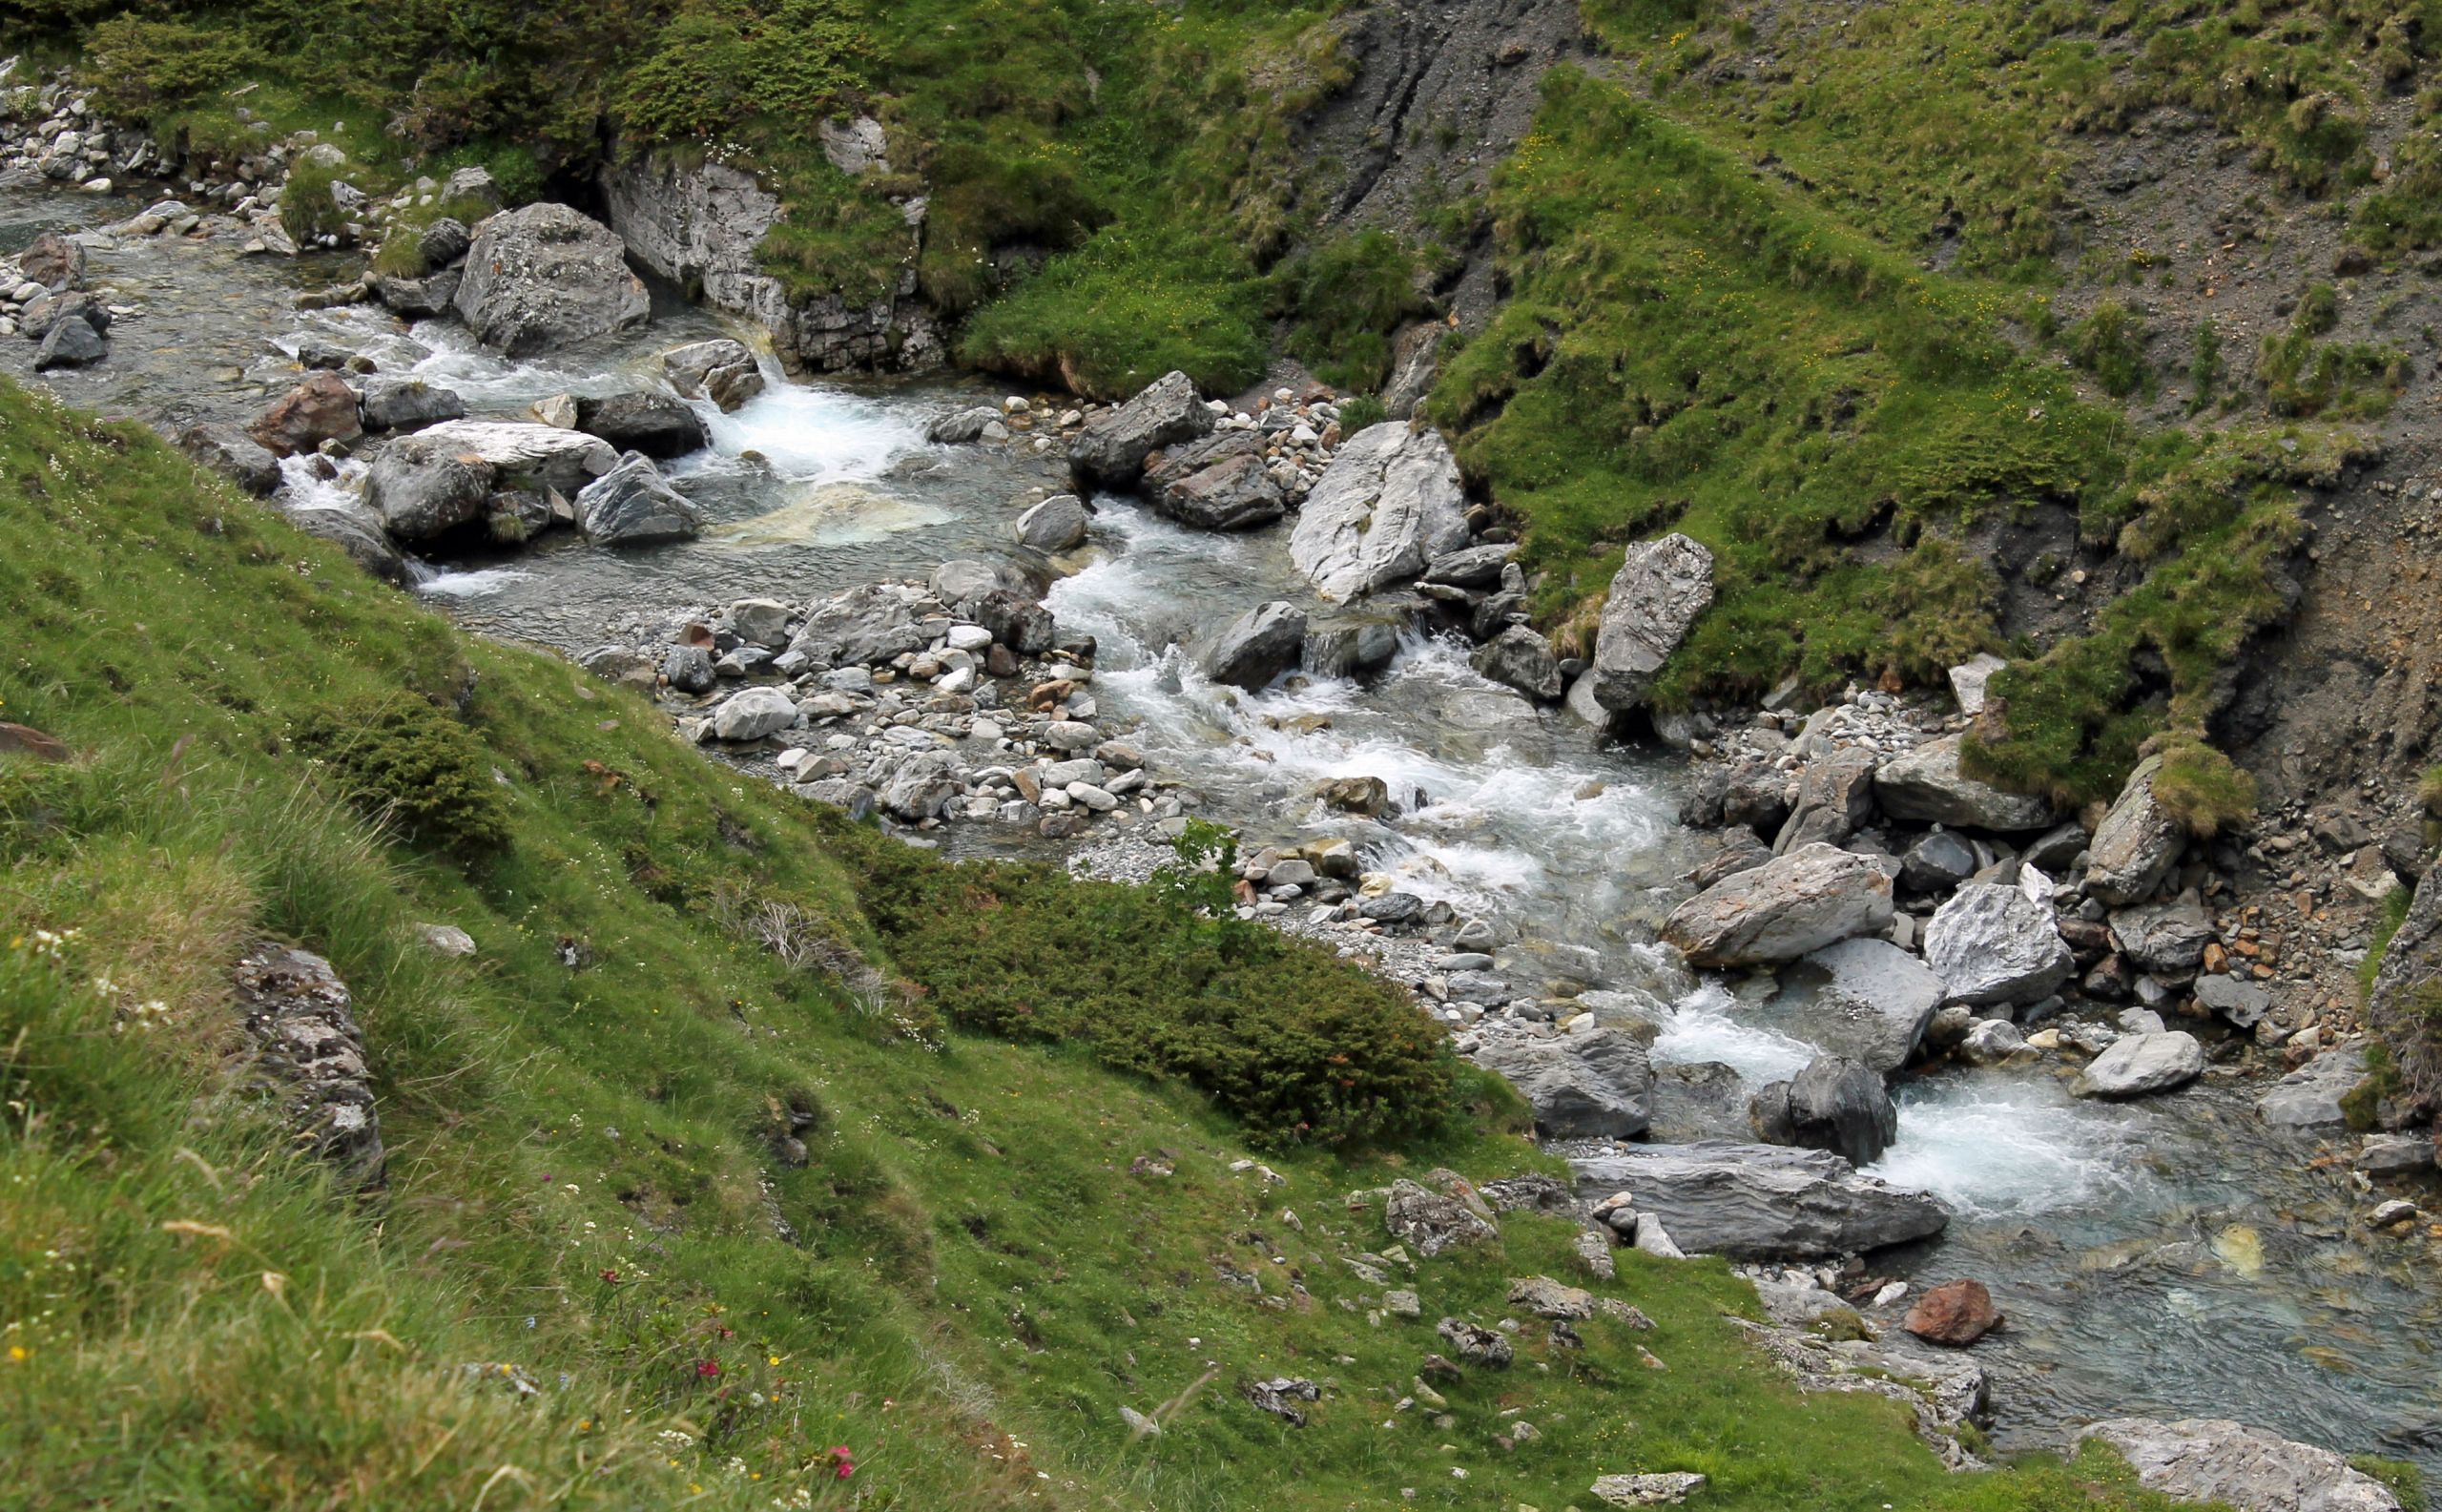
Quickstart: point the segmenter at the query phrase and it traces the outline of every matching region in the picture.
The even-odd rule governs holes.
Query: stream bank
[[[1659,1087],[1688,1069],[1653,1108],[1673,1138],[1740,1131],[1747,1093],[1811,1060],[1811,988],[1795,971],[1695,976],[1656,937],[1716,843],[1678,821],[1692,777],[1676,756],[1604,743],[1589,727],[1478,674],[1462,648],[1404,624],[1387,665],[1365,679],[1300,673],[1252,692],[1214,683],[1178,648],[1259,602],[1292,602],[1328,617],[1278,530],[1215,536],[1169,522],[1130,495],[1107,492],[1045,603],[1064,633],[1094,638],[1086,686],[1098,731],[1133,745],[1175,815],[1115,806],[1097,855],[1123,873],[1169,818],[1197,812],[1243,830],[1247,854],[1344,840],[1382,889],[1448,910],[1390,956],[1446,1012],[1450,955],[1477,954],[1529,1005],[1618,994],[1594,1019],[1650,1022]],[[1985,1278],[2011,1318],[1974,1357],[1997,1377],[1995,1434],[2001,1445],[2056,1443],[2064,1425],[2121,1411],[2232,1413],[2318,1441],[2432,1460],[2435,1402],[2426,1339],[2442,1312],[2417,1240],[2369,1236],[2354,1220],[2365,1198],[2342,1166],[2311,1167],[2325,1143],[2264,1124],[2253,1107],[2270,1065],[2217,1067],[2187,1090],[2151,1102],[2100,1105],[2068,1095],[2065,1061],[1936,1070],[1901,1082],[1898,1139],[1873,1169],[1893,1185],[1939,1196],[1953,1214],[1937,1241],[1873,1257],[1873,1279]],[[714,624],[744,598],[801,607],[967,559],[1033,571],[1009,531],[1022,508],[1069,485],[1062,460],[1029,447],[927,441],[935,417],[1002,397],[963,383],[793,385],[773,378],[762,397],[702,415],[713,445],[669,466],[709,517],[695,540],[614,552],[559,534],[525,549],[455,551],[419,590],[473,628],[580,655],[611,641],[659,650],[688,623]],[[336,270],[255,258],[209,238],[133,237],[91,247],[94,275],[121,308],[107,362],[44,380],[70,401],[166,425],[243,425],[300,380],[294,352],[310,341],[451,388],[478,414],[512,415],[541,400],[657,384],[664,350],[727,333],[716,320],[663,298],[641,331],[519,362],[485,354],[445,321],[408,325],[367,306],[293,313],[296,293],[335,280]],[[130,205],[14,189],[0,197],[9,235],[124,217]],[[1373,777],[1402,797],[1398,814],[1356,815],[1314,799],[1320,782]],[[1037,832],[979,822],[940,831],[948,846],[1066,855]],[[1307,921],[1352,951],[1385,951],[1376,919]],[[289,483],[292,506],[355,484],[354,460]],[[777,779],[778,744],[738,756]]]

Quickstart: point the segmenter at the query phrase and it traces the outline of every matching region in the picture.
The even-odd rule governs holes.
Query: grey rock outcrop
[[[1952,1000],[1976,1005],[2020,1004],[2039,1001],[2068,979],[2075,967],[2073,951],[2061,935],[2051,905],[2033,901],[2018,887],[1972,882],[1962,886],[1939,906],[1925,929],[1926,964],[1942,980]]]
[[[1284,601],[1273,601],[1243,613],[1217,633],[1200,654],[1199,662],[1206,675],[1213,681],[1250,691],[1259,691],[1278,675],[1299,665],[1307,626],[1304,611]]]
[[[266,940],[247,950],[233,973],[237,1004],[251,1048],[250,1080],[278,1098],[298,1149],[331,1165],[343,1183],[356,1188],[379,1187],[383,1181],[384,1154],[362,1034],[353,1015],[350,992],[323,957]]]
[[[1652,541],[1631,545],[1606,593],[1592,665],[1595,699],[1604,708],[1622,713],[1642,706],[1650,684],[1714,598],[1713,556],[1708,549],[1685,534],[1674,532]]]
[[[1344,602],[1418,576],[1433,559],[1463,547],[1468,539],[1463,488],[1454,456],[1438,430],[1412,430],[1403,423],[1384,422],[1357,433],[1339,447],[1306,499],[1291,537],[1291,557],[1326,599]]]
[[[1963,775],[1959,767],[1962,736],[1953,735],[1926,743],[1882,765],[1874,778],[1874,795],[1882,810],[1891,817],[1914,821],[2008,833],[2047,828],[2053,821],[2052,806],[2044,798],[2008,793]]]
[[[464,277],[463,269],[449,268],[412,278],[400,276],[374,274],[366,280],[375,300],[393,313],[411,321],[437,317],[451,311]]]
[[[290,522],[307,533],[334,543],[369,574],[397,586],[408,586],[412,575],[407,561],[384,528],[381,517],[369,507],[359,505],[291,508],[284,511]]]
[[[669,486],[648,456],[631,450],[610,471],[579,490],[573,502],[580,528],[589,540],[605,545],[641,545],[694,538],[701,528],[700,513],[693,503]]]
[[[1871,820],[1873,811],[1873,775],[1879,758],[1865,747],[1849,747],[1805,764],[1796,799],[1773,842],[1775,853],[1784,854],[1811,843],[1841,843]]]
[[[565,205],[539,202],[489,217],[477,230],[453,303],[478,340],[510,357],[530,356],[640,324],[650,317],[650,300],[642,280],[627,268],[622,239],[608,227]]]
[[[735,165],[707,160],[689,161],[673,155],[623,156],[616,154],[598,177],[609,219],[639,264],[688,290],[714,307],[745,317],[768,332],[776,354],[791,371],[888,370],[918,371],[939,366],[946,354],[939,318],[919,296],[914,267],[903,267],[885,293],[853,303],[837,292],[793,301],[781,281],[764,270],[756,250],[781,215],[780,198]]]
[[[1069,444],[1069,464],[1081,487],[1132,488],[1143,475],[1148,457],[1155,451],[1210,434],[1215,421],[1185,373],[1174,371],[1163,376],[1126,403],[1093,417]]]
[[[1805,1034],[1818,1045],[1887,1075],[1906,1065],[1948,992],[1940,977],[1916,958],[1883,939],[1850,939],[1808,954],[1783,977],[1785,988],[1813,989],[1813,1005],[1806,1019]]]
[[[1538,1038],[1521,1035],[1487,1035],[1472,1058],[1508,1080],[1532,1108],[1538,1131],[1547,1138],[1632,1138],[1644,1132],[1649,1124],[1653,1073],[1644,1046],[1627,1031],[1600,1027],[1592,1032]]]
[[[41,338],[32,364],[38,373],[62,368],[82,368],[103,361],[108,355],[108,342],[93,326],[81,320],[57,320]]]
[[[2144,1488],[2184,1502],[2223,1502],[2242,1512],[2399,1512],[2400,1502],[2383,1484],[2351,1467],[2341,1455],[2320,1447],[2290,1441],[2229,1419],[2184,1419],[2167,1422],[2138,1419],[2120,1419],[2095,1423],[2078,1432],[2078,1440],[2098,1440],[2124,1458]]]
[[[2141,901],[2156,890],[2178,859],[2185,839],[2183,829],[2155,799],[2151,784],[2163,762],[2158,756],[2140,762],[2091,839],[2085,885],[2089,894],[2111,906]]]
[[[1580,1193],[1591,1197],[1625,1190],[1634,1192],[1638,1212],[1656,1217],[1683,1251],[1760,1259],[1803,1258],[1859,1253],[1930,1236],[1947,1226],[1949,1211],[1934,1197],[1894,1188],[1856,1171],[1849,1161],[1828,1151],[1708,1141],[1689,1145],[1648,1147],[1571,1161]]]
[[[798,713],[796,705],[783,691],[770,686],[743,689],[723,702],[713,714],[712,734],[720,740],[735,742],[755,741],[790,728],[797,722]]]
[[[1727,879],[1679,906],[1663,925],[1663,937],[1701,967],[1767,963],[1791,960],[1843,940],[1878,931],[1893,920],[1893,863],[1890,859],[1855,855],[1826,844],[1811,844]]]
[[[2185,1031],[2127,1034],[2115,1042],[2092,1061],[2071,1087],[2077,1095],[2111,1099],[2126,1099],[2174,1089],[2195,1080],[2204,1070],[2205,1061],[2201,1044]]]

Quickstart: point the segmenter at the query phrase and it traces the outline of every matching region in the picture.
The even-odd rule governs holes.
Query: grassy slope
[[[2057,331],[2047,297],[2064,270],[2097,278],[2059,238],[2074,132],[2121,123],[2158,102],[2193,107],[2255,147],[2268,194],[2345,194],[2368,173],[2365,115],[2405,43],[2347,6],[2121,5],[2097,17],[2081,8],[1883,3],[1831,16],[1689,0],[1592,0],[1587,20],[1606,48],[1637,68],[1635,89],[1565,71],[1551,79],[1537,131],[1497,175],[1491,209],[1512,299],[1486,332],[1448,357],[1431,413],[1457,435],[1468,471],[1524,522],[1546,619],[1580,633],[1625,540],[1675,527],[1705,540],[1721,558],[1722,596],[1663,679],[1665,700],[1758,694],[1790,673],[1818,692],[1852,676],[1922,682],[1966,652],[2007,648],[1994,620],[1998,583],[1952,543],[2035,503],[2072,507],[2083,540],[2122,552],[2143,586],[2070,644],[2003,675],[2009,728],[1985,732],[1984,771],[2080,801],[2112,794],[2149,735],[2201,751],[2220,673],[2249,632],[2282,611],[2274,570],[2297,536],[2293,488],[2333,476],[2355,442],[2300,418],[2379,415],[2381,358],[2322,345],[2307,313],[2264,364],[2262,404],[2186,429],[2146,433],[2077,380],[2076,362],[2125,392],[2148,383],[2115,315]],[[2002,564],[2039,585],[2067,563]],[[2330,376],[2302,404],[2287,372]]]
[[[1615,1288],[1658,1321],[1646,1336],[1589,1323],[1584,1352],[1554,1352],[1530,1325],[1518,1369],[1454,1389],[1447,1430],[1393,1408],[1431,1341],[1420,1325],[1369,1324],[1366,1288],[1338,1257],[1384,1243],[1374,1211],[1343,1194],[1443,1162],[1482,1178],[1542,1166],[1494,1100],[1440,1136],[1392,1150],[1274,1153],[1280,1187],[1231,1168],[1247,1140],[1195,1097],[1096,1070],[1079,1054],[951,1034],[916,1038],[824,973],[796,972],[744,939],[705,877],[865,939],[852,884],[860,839],[670,743],[654,712],[554,660],[466,639],[127,426],[98,425],[12,389],[0,394],[0,592],[20,648],[0,672],[0,712],[71,741],[70,765],[0,756],[0,1078],[8,1083],[0,1140],[0,1377],[13,1481],[32,1506],[490,1505],[791,1505],[1004,1506],[1338,1507],[1569,1504],[1597,1471],[1692,1467],[1715,1474],[1718,1508],[2062,1507],[2118,1481],[2104,1464],[1949,1479],[1878,1398],[1800,1399],[1720,1318],[1753,1302],[1717,1265],[1625,1262]],[[329,954],[357,993],[391,1153],[387,1194],[353,1207],[294,1161],[222,1079],[231,953],[262,930]],[[508,847],[469,870],[368,831],[290,742],[334,698],[458,693],[474,674],[465,722],[506,778]],[[1500,1316],[1506,1275],[1566,1270],[1566,1224],[1512,1216],[1500,1252],[1428,1261],[1415,1274],[1428,1313]],[[1247,1407],[1237,1386],[1278,1370],[1331,1383],[1312,1426],[1294,1431]],[[482,947],[470,963],[438,962],[415,937],[429,920],[466,927]],[[782,1108],[818,1110],[802,1170],[772,1158]],[[1116,1410],[1180,1400],[1158,1440],[1130,1440]],[[1494,1443],[1515,1413],[1543,1432],[1510,1453]],[[1223,1261],[1263,1277],[1261,1297],[1217,1279]],[[1155,1150],[1176,1158],[1170,1178],[1127,1173]],[[827,1458],[838,1444],[860,1466],[844,1483]],[[541,1387],[518,1400],[502,1365]]]

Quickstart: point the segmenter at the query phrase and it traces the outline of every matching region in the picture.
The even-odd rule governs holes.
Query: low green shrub
[[[324,764],[348,800],[370,818],[394,826],[414,842],[466,860],[499,850],[508,839],[507,805],[490,775],[491,763],[482,743],[464,726],[427,701],[404,694],[363,694],[320,710],[298,729],[298,748]]]
[[[340,170],[307,158],[299,161],[290,171],[278,207],[283,231],[301,248],[324,235],[339,232],[346,218],[339,207],[331,188],[340,178]]]
[[[158,110],[183,105],[226,83],[248,64],[250,55],[238,37],[224,30],[143,18],[130,11],[95,25],[88,41],[85,73],[105,112],[115,116],[148,120]]]
[[[2235,765],[2225,755],[2194,735],[2174,735],[2161,742],[2163,761],[2152,785],[2156,801],[2193,836],[2205,839],[2253,821],[2256,806],[2256,784],[2252,776]]]
[[[2072,361],[2094,375],[2106,393],[2121,399],[2153,389],[2153,373],[2144,352],[2150,335],[2142,322],[2119,300],[2105,300],[2065,332]]]
[[[1228,848],[1197,836],[1165,887],[1140,889],[1075,879],[1056,869],[993,860],[945,866],[928,853],[838,818],[824,818],[825,839],[859,877],[861,905],[900,969],[928,991],[939,1010],[959,1026],[1021,1041],[1080,1044],[1115,1069],[1197,1087],[1267,1147],[1367,1140],[1435,1128],[1452,1105],[1454,1064],[1441,1030],[1396,987],[1353,969],[1320,947],[1235,918],[1226,903]]]
[[[779,0],[768,7],[740,0],[685,0],[675,16],[658,31],[653,51],[626,73],[612,101],[612,114],[640,143],[702,143],[731,132],[754,115],[770,115],[807,130],[860,88],[872,44],[856,10],[839,0]]]
[[[1425,308],[1418,290],[1419,266],[1417,255],[1385,230],[1370,229],[1328,240],[1285,261],[1273,275],[1275,312],[1292,321],[1289,348],[1326,382],[1346,389],[1377,389],[1389,375],[1392,335],[1400,321]]]

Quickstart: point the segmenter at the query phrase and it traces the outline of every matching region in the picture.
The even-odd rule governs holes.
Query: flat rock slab
[[[2076,1095],[2114,1099],[2125,1099],[2175,1089],[2202,1076],[2206,1061],[2200,1042],[2184,1031],[2128,1034],[2111,1045],[2088,1066],[2071,1087]]]
[[[1679,906],[1665,923],[1662,936],[1701,967],[1772,963],[1791,960],[1852,937],[1875,933],[1889,924],[1894,915],[1893,876],[1897,864],[1887,858],[1861,856],[1816,842],[1730,877]]]
[[[1571,1162],[1581,1193],[1594,1198],[1626,1189],[1634,1193],[1638,1212],[1655,1216],[1681,1250],[1748,1258],[1801,1258],[1860,1253],[1933,1235],[1946,1227],[1949,1212],[1938,1200],[1860,1174],[1848,1161],[1826,1151],[1719,1141],[1619,1151]]]
[[[1430,562],[1467,545],[1466,500],[1455,457],[1438,430],[1412,430],[1406,423],[1385,422],[1359,431],[1335,453],[1303,505],[1290,541],[1293,560],[1327,600],[1344,602],[1419,575]]]
[[[2232,1420],[2197,1419],[2166,1422],[2121,1418],[2096,1423],[2079,1432],[2078,1440],[2098,1440],[2121,1454],[2145,1488],[2184,1501],[2226,1502],[2239,1512],[2399,1512],[2400,1504],[2389,1490],[2330,1450],[2281,1439]]]
[[[1874,795],[1884,812],[1896,818],[1974,829],[2010,833],[2047,828],[2054,821],[2051,804],[2043,798],[2009,793],[1963,775],[1959,766],[1962,737],[1954,735],[1921,745],[1883,765],[1874,777]]]
[[[1851,1058],[1887,1075],[1904,1067],[1946,996],[1942,978],[1911,954],[1883,939],[1850,939],[1808,954],[1783,977],[1784,990],[1813,988],[1813,1005],[1805,1021],[1805,1035],[1824,1049]]]
[[[2266,1123],[2276,1127],[2311,1128],[2343,1124],[2347,1120],[2340,1101],[2367,1076],[2362,1047],[2353,1044],[2329,1048],[2281,1080],[2257,1102],[2259,1116]]]

